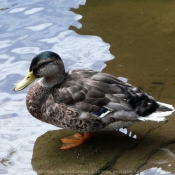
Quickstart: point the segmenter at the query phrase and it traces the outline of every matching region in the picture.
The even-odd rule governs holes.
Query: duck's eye
[[[49,63],[43,63],[39,65],[40,68],[46,65],[47,64]]]
[[[46,62],[40,63],[38,66],[39,70],[40,69],[46,66],[47,65],[53,61],[48,61]]]

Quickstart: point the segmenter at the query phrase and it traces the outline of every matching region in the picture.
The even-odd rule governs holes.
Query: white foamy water
[[[77,68],[88,68],[95,69],[100,71],[105,66],[104,62],[113,58],[109,51],[109,44],[103,42],[102,39],[96,36],[81,36],[68,29],[70,25],[73,25],[80,29],[81,25],[78,21],[82,16],[69,11],[72,8],[77,8],[81,5],[85,5],[85,0],[52,0],[48,1],[42,0],[33,0],[29,1],[17,0],[12,2],[8,0],[1,2],[1,8],[10,8],[4,11],[0,11],[0,32],[0,98],[0,164],[0,174],[21,175],[32,175],[37,174],[32,170],[31,161],[34,143],[36,138],[48,131],[57,129],[59,129],[51,125],[39,121],[31,116],[28,112],[25,105],[25,99],[28,88],[18,93],[13,92],[14,85],[23,78],[28,71],[31,59],[37,54],[46,50],[50,50],[59,54],[62,58],[65,64],[67,70]]]
[[[154,167],[143,171],[138,174],[135,175],[175,175],[175,173],[172,174],[172,173],[162,170],[161,168]]]

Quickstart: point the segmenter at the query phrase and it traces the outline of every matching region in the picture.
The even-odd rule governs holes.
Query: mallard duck
[[[59,127],[84,133],[84,135],[76,133],[75,135],[62,139],[63,145],[60,149],[67,149],[81,144],[90,138],[90,132],[100,130],[105,130],[118,129],[122,127],[126,127],[134,123],[148,118],[154,121],[154,117],[148,115],[156,112],[167,111],[173,111],[173,107],[168,107],[155,101],[153,97],[140,90],[132,85],[122,81],[111,75],[93,70],[85,69],[71,70],[66,73],[62,60],[58,54],[50,51],[45,51],[34,57],[30,65],[29,72],[22,81],[15,86],[14,91],[19,91],[23,89],[33,82],[36,78],[41,78],[30,87],[26,97],[26,105],[28,110],[31,115],[40,120]]]

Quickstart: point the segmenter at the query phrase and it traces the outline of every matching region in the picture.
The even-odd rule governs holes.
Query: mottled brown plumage
[[[55,53],[47,51],[41,53],[33,58],[27,76],[19,83],[15,86],[14,90],[18,91],[23,89],[30,84],[37,78],[42,78],[33,84],[29,90],[26,99],[27,108],[31,115],[40,120],[59,127],[71,130],[85,132],[84,136],[77,134],[68,138],[62,139],[63,145],[61,149],[65,149],[79,145],[89,138],[89,132],[100,130],[111,130],[126,127],[138,121],[148,119],[155,120],[153,116],[147,116],[150,114],[160,111],[173,111],[174,107],[167,107],[155,101],[154,98],[138,89],[132,85],[122,81],[113,76],[108,74],[86,69],[80,70],[73,70],[66,72],[61,58]]]
[[[40,80],[36,82],[30,87],[26,100],[27,109],[34,117],[40,120],[54,125],[66,129],[87,132],[105,129],[117,129],[121,127],[125,127],[139,121],[140,117],[145,117],[150,114],[159,110],[164,111],[173,110],[158,104],[152,97],[133,86],[120,80],[113,76],[108,74],[86,69],[80,70],[72,70],[66,73],[64,67],[62,60],[56,53],[46,51],[48,52],[43,52],[35,57],[32,61],[29,71],[33,73],[34,77],[41,78]],[[25,88],[22,86],[19,90]],[[103,117],[99,116],[103,113]],[[30,75],[25,79],[30,78]],[[16,91],[18,90],[16,86]]]

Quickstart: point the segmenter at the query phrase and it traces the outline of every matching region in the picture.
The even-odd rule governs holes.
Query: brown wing
[[[122,110],[134,110],[140,115],[144,116],[149,114],[153,112],[157,109],[158,105],[152,97],[141,91],[135,87],[127,83],[121,81],[115,77],[111,76],[111,75],[91,70],[74,70],[69,72],[69,76],[66,81],[57,91],[57,95],[54,101],[58,103],[63,103],[67,105],[73,106],[79,110],[84,111],[95,112],[99,110],[103,105],[112,111],[117,110],[115,111]]]
[[[110,101],[111,103],[112,98],[116,100],[117,97],[113,96],[113,97],[106,94],[116,94],[120,92],[120,88],[116,88],[118,87],[114,84],[123,84],[123,82],[107,74],[101,73],[95,71],[89,70],[75,70],[68,73],[71,75],[67,78],[66,83],[65,83],[61,85],[61,88],[59,88],[59,97],[57,98],[57,102],[60,103],[65,103],[65,104],[73,106],[78,109],[84,111],[94,112],[99,110],[101,106],[106,106]]]

